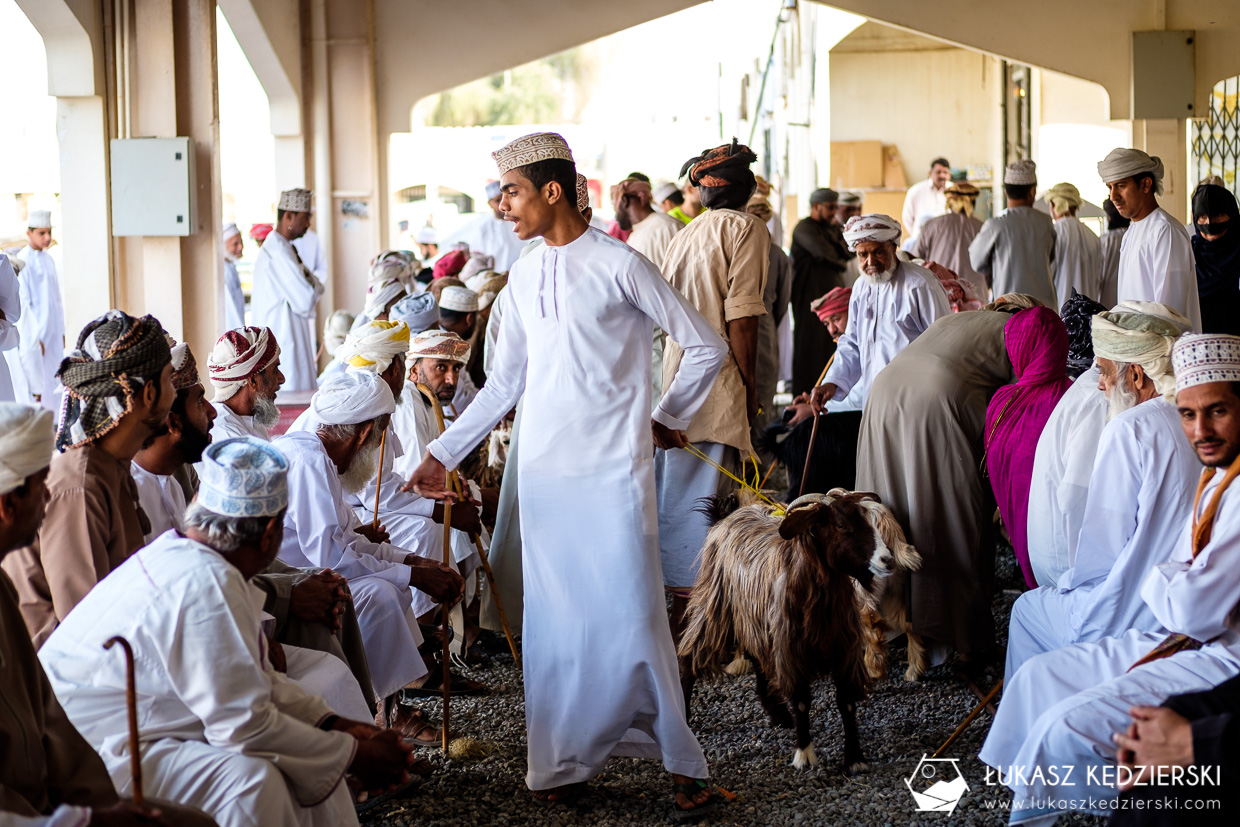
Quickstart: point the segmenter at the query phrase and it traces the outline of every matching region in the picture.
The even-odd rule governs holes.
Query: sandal
[[[547,789],[531,791],[533,803],[540,807],[548,807],[557,806],[573,807],[577,805],[588,790],[588,783],[584,781]],[[552,799],[552,794],[559,797]]]
[[[390,728],[400,731],[402,740],[414,746],[429,747],[438,747],[442,745],[442,730],[434,726],[421,710],[405,704],[398,704],[392,718]],[[431,767],[428,762],[425,768],[417,764],[411,765],[409,772],[424,775],[430,774],[423,771]]]
[[[358,801],[362,796],[355,797],[354,809],[356,814],[360,815],[374,808],[391,801],[408,797],[418,788],[422,781],[422,776],[412,776],[410,780],[392,791],[373,796],[366,796],[364,800]]]
[[[726,800],[719,790],[710,786],[705,780],[697,779],[692,779],[686,783],[673,782],[673,806],[672,819],[680,822],[697,821],[717,809],[719,805]],[[704,803],[694,803],[693,797],[703,791],[709,791],[709,797]],[[682,806],[676,799],[676,795],[684,795],[690,806]]]
[[[400,691],[404,698],[434,698],[442,696],[442,666],[437,663],[432,669],[425,683],[420,688],[407,687]],[[450,688],[451,695],[468,696],[483,696],[489,694],[489,689],[483,684],[460,675],[451,675]]]

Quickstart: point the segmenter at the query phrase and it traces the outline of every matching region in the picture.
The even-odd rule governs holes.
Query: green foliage
[[[428,101],[426,126],[455,127],[550,123],[574,123],[579,121],[595,69],[594,63],[577,48],[460,86],[440,94]]]

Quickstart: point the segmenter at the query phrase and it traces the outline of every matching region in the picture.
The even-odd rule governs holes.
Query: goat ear
[[[832,508],[829,504],[818,502],[808,502],[789,509],[780,524],[779,533],[782,539],[791,540],[807,532],[817,520],[823,510]]]
[[[870,500],[877,503],[882,504],[881,496],[874,492],[855,492],[859,500]]]

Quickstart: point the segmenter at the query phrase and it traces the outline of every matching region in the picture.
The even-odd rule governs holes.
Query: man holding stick
[[[522,241],[541,236],[547,243],[514,264],[493,370],[478,397],[445,433],[434,441],[409,483],[425,496],[450,499],[445,477],[525,394],[519,493],[525,572],[524,667],[529,764],[526,781],[539,803],[570,803],[613,754],[661,759],[672,776],[676,814],[699,817],[718,805],[719,795],[706,784],[706,760],[687,724],[661,586],[653,460],[654,448],[685,446],[684,430],[709,393],[727,352],[725,342],[643,256],[588,225],[575,205],[576,167],[561,135],[541,133],[524,137],[494,153],[501,175],[502,207]],[[657,324],[684,349],[680,368],[651,416],[651,324]]]

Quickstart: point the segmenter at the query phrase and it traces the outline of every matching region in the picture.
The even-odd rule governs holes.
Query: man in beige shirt
[[[169,410],[176,397],[169,345],[159,322],[153,316],[135,318],[115,309],[89,323],[78,337],[77,348],[62,363],[58,376],[69,394],[55,444],[60,453],[53,457],[47,480],[49,502],[36,542],[7,556],[2,566],[17,587],[23,618],[36,646],[40,646],[58,624],[95,584],[142,546],[150,523],[138,504],[138,493],[130,469],[131,461],[147,440],[166,431]]]
[[[762,298],[769,265],[770,235],[762,221],[744,210],[756,184],[750,165],[757,158],[748,148],[734,143],[714,149],[687,164],[689,180],[699,188],[707,211],[678,233],[670,245],[661,271],[665,279],[685,297],[728,342],[732,358],[727,358],[707,399],[687,430],[687,441],[719,465],[734,470],[753,454],[749,427],[759,410],[756,370],[759,318],[767,312]],[[726,477],[681,446],[659,444],[656,459],[660,543],[665,587],[673,593],[672,636],[678,643],[687,599],[697,573],[697,558],[709,527],[705,516],[696,511],[699,498],[712,495],[732,484]],[[670,337],[663,357],[664,382],[669,383],[680,365],[682,350]]]

